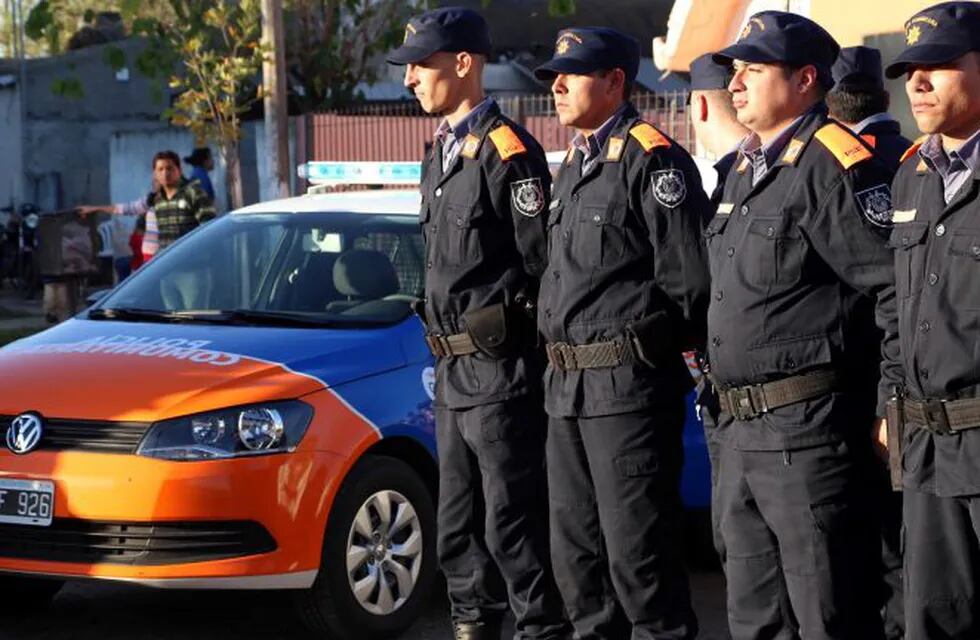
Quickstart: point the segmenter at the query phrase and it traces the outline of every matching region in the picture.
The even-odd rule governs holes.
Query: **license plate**
[[[41,526],[48,526],[52,523],[54,500],[54,483],[49,481],[0,478],[0,523],[8,523]]]

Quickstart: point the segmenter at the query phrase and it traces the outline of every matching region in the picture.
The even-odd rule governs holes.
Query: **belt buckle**
[[[753,404],[750,387],[735,387],[727,392],[732,413],[735,418],[739,420],[746,420],[754,418],[758,415]]]
[[[554,360],[553,364],[563,371],[568,371],[574,368],[576,364],[576,360],[574,351],[569,343],[563,342],[557,342],[550,345],[550,350]]]
[[[927,428],[937,434],[942,435],[953,435],[945,408],[945,401],[941,400],[928,400],[922,403],[923,411]]]
[[[434,356],[438,358],[444,358],[451,354],[449,347],[448,340],[445,336],[433,334],[426,336],[426,340]]]
[[[768,412],[769,408],[762,389],[762,385],[759,384],[735,388],[728,391],[729,397],[729,403],[732,409],[732,415],[739,420],[747,420],[756,418]]]

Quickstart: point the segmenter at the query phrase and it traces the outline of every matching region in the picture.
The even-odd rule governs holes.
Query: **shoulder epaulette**
[[[904,152],[899,161],[904,163],[909,157],[910,157],[916,153],[928,137],[928,135],[923,135],[914,141],[912,145]]]
[[[872,151],[867,148],[864,143],[852,133],[836,123],[830,122],[817,131],[815,136],[835,157],[845,170],[846,169],[873,156]]]
[[[514,131],[508,125],[504,124],[489,133],[489,137],[496,148],[502,160],[506,161],[513,156],[523,153],[527,151],[526,147]]]
[[[630,129],[629,134],[638,141],[643,148],[645,153],[649,153],[653,149],[657,147],[669,147],[671,144],[670,140],[653,126],[644,122],[640,122]]]

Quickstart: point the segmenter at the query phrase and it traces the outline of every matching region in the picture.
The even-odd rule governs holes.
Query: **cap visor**
[[[401,65],[412,64],[420,62],[424,60],[436,52],[425,48],[402,46],[388,53],[386,60],[389,64]]]
[[[885,74],[888,79],[895,79],[905,74],[910,66],[926,66],[942,64],[950,62],[969,52],[971,48],[967,46],[944,44],[924,44],[906,49],[890,64],[886,67]]]
[[[572,58],[558,58],[550,61],[538,67],[534,70],[534,74],[537,79],[543,81],[553,80],[556,75],[565,73],[574,74],[587,74],[597,70],[599,68],[596,64]]]
[[[713,54],[711,59],[718,64],[729,64],[735,59],[753,63],[768,63],[781,61],[778,57],[763,50],[755,46],[747,44],[735,44]]]

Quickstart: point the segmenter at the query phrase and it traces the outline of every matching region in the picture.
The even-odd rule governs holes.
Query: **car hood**
[[[393,328],[350,330],[141,323],[75,319],[0,349],[0,414],[12,416],[30,410],[55,418],[148,422],[236,405],[297,397],[403,366],[406,360],[401,340],[411,319]]]

